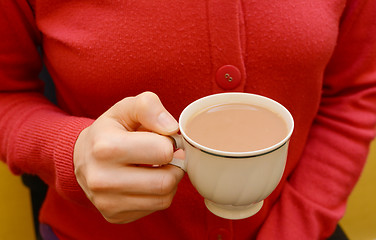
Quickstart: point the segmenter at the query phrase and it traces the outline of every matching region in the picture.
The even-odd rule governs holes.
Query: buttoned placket
[[[210,49],[212,64],[212,80],[213,92],[218,93],[218,92],[233,91],[240,92],[244,91],[246,79],[246,75],[242,45],[241,30],[244,26],[243,25],[241,10],[241,1],[209,0],[208,3],[208,20],[210,43]]]
[[[208,22],[210,42],[210,49],[212,64],[212,84],[214,93],[233,91],[240,92],[244,91],[246,76],[241,38],[241,30],[243,22],[240,18],[242,16],[241,11],[241,1],[214,0],[208,0]],[[233,239],[233,235],[232,220],[224,219],[212,214],[208,209],[206,216],[208,231],[208,239],[219,240],[228,240]]]

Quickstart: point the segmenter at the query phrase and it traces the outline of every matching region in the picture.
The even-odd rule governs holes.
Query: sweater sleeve
[[[38,77],[41,67],[41,59],[37,49],[41,38],[35,23],[33,14],[27,1],[0,1],[0,98],[0,160],[4,161],[15,174],[27,173],[37,175],[51,187],[55,187],[59,193],[66,197],[77,200],[86,199],[75,178],[73,166],[73,152],[75,141],[82,129],[90,125],[94,120],[68,115],[47,100],[43,95],[43,83]]]
[[[325,239],[331,235],[340,219],[344,214],[347,200],[362,171],[368,152],[370,142],[375,136],[376,111],[376,1],[370,0],[355,0],[348,2],[341,20],[337,46],[325,72],[321,105],[310,131],[310,136],[298,165],[286,183],[279,200],[271,210],[270,214],[259,232],[258,239]]]

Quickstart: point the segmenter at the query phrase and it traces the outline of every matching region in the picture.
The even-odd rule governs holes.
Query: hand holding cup
[[[138,219],[158,210],[162,210],[169,207],[176,192],[178,184],[184,174],[182,170],[167,164],[172,160],[174,153],[170,138],[163,135],[175,134],[178,130],[178,124],[162,105],[158,97],[154,93],[147,92],[134,97],[126,98],[117,103],[102,115],[90,126],[82,131],[76,142],[74,152],[74,164],[77,181],[91,202],[110,223],[127,223]],[[150,167],[156,165],[161,167]]]

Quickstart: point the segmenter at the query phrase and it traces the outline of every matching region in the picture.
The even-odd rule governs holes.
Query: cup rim
[[[191,103],[186,107],[184,109],[180,115],[179,120],[179,128],[182,135],[185,140],[192,146],[204,152],[214,155],[224,157],[237,158],[254,157],[266,154],[274,151],[282,147],[287,144],[293,132],[294,128],[294,120],[290,112],[283,105],[276,101],[268,97],[256,94],[240,92],[232,92],[228,93],[221,93],[209,95],[202,98],[196,100]],[[185,132],[182,126],[182,117],[186,111],[194,105],[209,98],[215,98],[221,95],[235,96],[242,95],[247,95],[268,101],[279,106],[286,114],[287,112],[288,120],[285,122],[290,121],[291,126],[287,134],[284,139],[273,145],[266,148],[261,149],[252,151],[241,152],[237,152],[223,151],[207,147],[200,144],[190,138]]]

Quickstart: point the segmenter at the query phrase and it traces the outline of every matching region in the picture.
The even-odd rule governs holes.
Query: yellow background
[[[20,177],[12,175],[5,164],[1,161],[0,166],[0,240],[36,240],[35,236],[33,224],[31,202],[28,189],[23,185]]]
[[[352,240],[376,240],[376,140],[374,140],[371,146],[371,150],[364,170],[355,188],[350,197],[346,213],[344,217],[340,222],[341,225],[348,236]]]
[[[12,176],[4,163],[0,163],[0,240],[35,240],[32,218],[31,202],[28,190],[23,186],[20,177]],[[372,145],[370,154],[364,171],[354,191],[350,197],[348,207],[345,216],[340,223],[348,237],[353,240],[375,240],[376,238],[376,148],[376,140]]]

